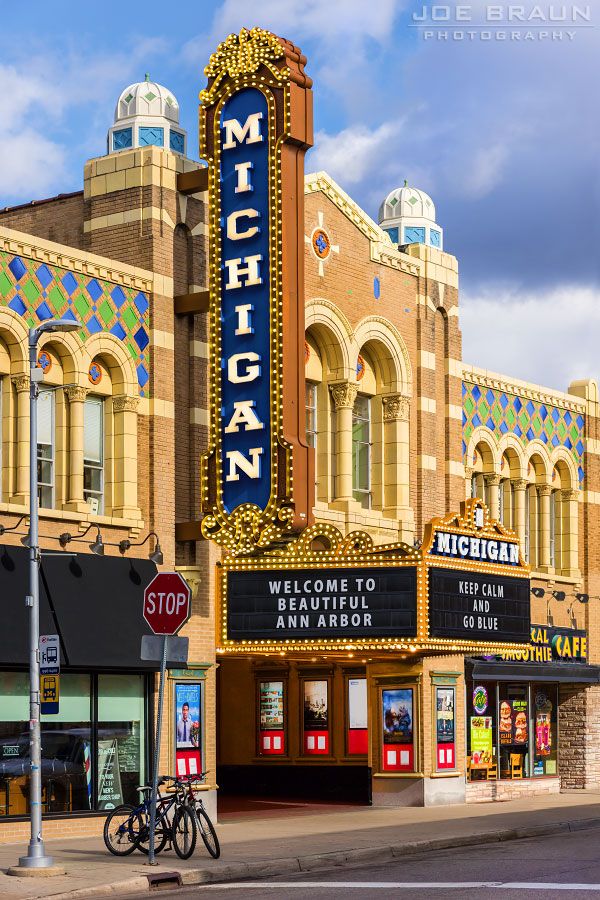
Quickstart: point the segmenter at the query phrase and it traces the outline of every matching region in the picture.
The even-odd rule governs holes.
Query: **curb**
[[[180,871],[181,885],[215,884],[224,882],[330,870],[343,867],[353,867],[392,861],[401,857],[462,847],[515,840],[580,831],[600,827],[600,817],[593,818],[499,830],[437,839],[408,841],[383,847],[361,848],[295,857],[283,858],[252,862],[237,862],[218,868],[199,868]],[[150,890],[147,876],[139,876],[124,881],[49,895],[48,900],[79,900],[85,898],[134,895]]]

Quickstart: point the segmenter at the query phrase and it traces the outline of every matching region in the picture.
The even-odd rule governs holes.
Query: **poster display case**
[[[413,687],[403,687],[401,688],[386,688],[381,691],[382,740],[382,768],[384,772],[413,772],[415,768],[414,738],[415,706],[414,700],[415,692]]]
[[[203,723],[203,682],[177,681],[174,684],[175,748],[176,774],[180,776],[187,775],[199,775],[202,771]]]
[[[456,766],[456,728],[455,717],[456,705],[455,701],[456,693],[454,686],[434,686],[434,693],[435,736],[436,744],[436,771],[453,770]]]
[[[303,697],[303,752],[307,755],[328,755],[330,751],[329,712],[329,683],[327,679],[321,680],[304,680],[302,685]]]
[[[259,723],[259,754],[273,756],[284,755],[286,751],[285,744],[284,681],[260,681],[258,685]]]
[[[367,689],[367,679],[351,677],[347,679],[347,707],[348,711],[347,726],[347,755],[368,755],[368,712]]]

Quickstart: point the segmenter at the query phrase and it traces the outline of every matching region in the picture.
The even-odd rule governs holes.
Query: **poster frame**
[[[264,761],[280,760],[289,758],[288,700],[289,682],[287,673],[281,672],[257,672],[255,676],[255,758]],[[260,720],[261,688],[262,683],[281,682],[283,693],[283,726],[282,730],[283,740],[283,752],[265,752],[261,746],[261,736],[262,732]]]
[[[198,749],[200,756],[199,776],[206,766],[206,701],[205,697],[206,680],[204,676],[187,677],[174,672],[170,674],[171,688],[171,710],[170,723],[172,730],[171,740],[172,758],[172,772],[177,775],[177,723],[178,719],[177,698],[177,689],[180,684],[189,687],[199,686],[199,736]]]
[[[302,673],[299,679],[299,715],[300,753],[301,757],[310,759],[315,757],[326,758],[332,758],[332,723],[333,713],[332,702],[334,698],[332,678],[330,673]],[[304,701],[305,697],[305,686],[309,682],[325,683],[327,692],[327,728],[319,729],[305,729]],[[315,737],[315,749],[307,749],[307,739],[310,735]],[[319,747],[321,737],[325,737],[325,747]]]

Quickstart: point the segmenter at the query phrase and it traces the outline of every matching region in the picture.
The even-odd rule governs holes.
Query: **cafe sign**
[[[253,552],[296,534],[311,522],[314,497],[314,455],[305,438],[303,233],[304,154],[312,144],[312,82],[303,71],[306,60],[297,47],[265,30],[255,28],[231,35],[215,50],[205,70],[209,84],[200,96],[200,155],[207,161],[209,192],[210,318],[210,444],[201,464],[203,534],[236,554]]]
[[[587,663],[587,632],[583,630],[545,625],[531,625],[530,644],[524,649],[503,651],[499,656],[504,660],[542,663],[561,662]]]

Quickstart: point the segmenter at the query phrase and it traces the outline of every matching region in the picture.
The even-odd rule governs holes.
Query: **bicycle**
[[[199,792],[194,793],[194,784],[199,784],[203,783],[208,773],[204,772],[199,775],[185,776],[180,776],[180,782],[183,786],[186,804],[195,812],[197,828],[208,851],[211,856],[216,859],[220,857],[220,844],[214,827],[205,809],[201,796]]]
[[[195,811],[185,804],[185,786],[177,779],[164,775],[159,781],[159,786],[169,782],[173,783],[174,790],[171,796],[161,795],[157,797],[154,850],[156,854],[160,853],[169,841],[181,859],[188,859],[194,851],[197,839],[197,820]],[[128,855],[136,849],[145,854],[149,853],[151,793],[151,786],[146,785],[138,787],[138,791],[144,795],[144,800],[137,808],[130,804],[122,804],[110,812],[105,822],[103,835],[105,844],[108,850],[115,855],[122,856]]]

